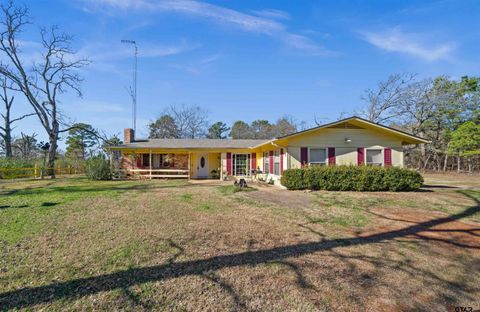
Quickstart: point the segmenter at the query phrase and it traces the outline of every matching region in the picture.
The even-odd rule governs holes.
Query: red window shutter
[[[252,153],[251,156],[251,168],[252,170],[256,170],[257,165],[256,162],[256,153]]]
[[[362,147],[358,148],[357,149],[357,165],[364,165],[365,156],[364,153],[364,148]]]
[[[391,166],[392,166],[392,152],[390,148],[385,148],[384,151],[384,166],[388,167]]]
[[[328,150],[328,164],[331,165],[335,165],[336,161],[335,154],[335,148],[333,147],[329,147]]]
[[[227,165],[226,163],[227,171],[227,175],[231,175],[232,169],[232,159],[231,155],[232,156],[230,152],[228,152],[226,156],[227,158]]]
[[[274,170],[273,155],[274,152],[273,151],[269,151],[269,173],[272,174],[273,174]]]
[[[280,149],[280,175],[283,175],[283,166],[284,150],[282,149]]]
[[[308,148],[306,147],[301,147],[301,153],[300,157],[301,167],[304,167],[307,163],[308,165]]]

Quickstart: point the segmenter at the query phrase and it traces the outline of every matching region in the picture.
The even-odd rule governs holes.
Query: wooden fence
[[[42,172],[42,168],[38,166],[26,168],[0,168],[0,179],[7,179],[28,178],[37,178],[41,177]],[[85,174],[85,168],[81,168],[77,167],[68,166],[66,167],[58,167],[54,168],[55,175],[64,175]],[[47,168],[43,168],[44,176],[48,170]]]

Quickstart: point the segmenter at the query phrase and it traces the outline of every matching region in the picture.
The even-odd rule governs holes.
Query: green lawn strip
[[[160,253],[169,255],[170,256],[178,252],[178,249],[173,245],[167,241],[160,240],[154,241],[135,240],[123,246],[119,246],[107,253],[106,260],[106,266],[110,272],[120,269],[131,268],[140,264],[148,261],[152,254]]]
[[[463,191],[459,191],[459,192],[472,198],[479,202],[480,202],[480,190],[461,190]]]
[[[363,209],[369,207],[378,203],[377,199],[367,199],[367,200],[350,197],[344,193],[328,192],[320,192],[318,193],[314,193],[316,197],[315,203],[317,204],[318,210],[312,213],[306,214],[306,219],[311,223],[321,223],[345,227],[363,227],[369,224],[370,220],[367,213]]]
[[[29,235],[38,231],[47,224],[52,214],[56,214],[55,218],[58,218],[69,211],[69,204],[79,200],[83,200],[92,199],[98,197],[115,197],[127,191],[177,186],[179,183],[174,181],[160,184],[153,182],[125,181],[90,181],[86,179],[75,178],[77,179],[58,179],[53,182],[45,180],[44,183],[37,183],[38,181],[18,183],[12,184],[0,191],[0,240],[7,242],[9,244],[14,244]]]
[[[477,208],[475,212],[471,215],[466,217],[467,220],[475,221],[476,222],[480,222],[480,190],[464,190],[460,191],[457,191],[469,197],[475,201],[476,208]]]
[[[180,195],[180,200],[184,202],[188,202],[187,203],[192,201],[193,199],[193,195],[189,193],[184,193]]]
[[[211,203],[202,203],[200,204],[194,208],[194,209],[198,211],[211,212],[216,212],[214,211],[218,210],[216,206]]]
[[[253,187],[240,187],[233,185],[223,185],[225,186],[220,186],[217,188],[220,192],[221,193],[225,195],[230,195],[239,192],[247,192],[256,191],[257,189]]]

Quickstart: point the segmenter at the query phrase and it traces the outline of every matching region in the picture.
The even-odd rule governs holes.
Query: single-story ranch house
[[[404,167],[403,145],[429,143],[425,139],[357,117],[351,117],[270,140],[238,139],[135,139],[133,129],[125,129],[124,144],[112,148],[116,153],[119,160],[119,169],[131,177],[160,178],[176,177],[201,179],[206,178],[226,179],[239,177],[278,181],[285,169],[298,168],[307,165],[371,165]]]

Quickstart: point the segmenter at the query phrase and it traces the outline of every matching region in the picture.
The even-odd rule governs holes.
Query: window
[[[383,166],[382,150],[378,149],[368,149],[366,152],[366,164],[369,165]]]
[[[243,176],[248,175],[250,164],[250,154],[234,154],[233,157],[233,175],[236,176]]]
[[[264,152],[263,155],[264,168],[263,172],[265,173],[269,173],[270,167],[270,161],[269,152]]]
[[[142,154],[143,157],[142,162],[143,166],[147,166],[146,167],[150,166],[150,155],[148,154]]]
[[[280,154],[279,150],[275,150],[277,151],[274,151],[274,174],[276,175],[280,175]]]
[[[312,148],[309,151],[309,164],[314,165],[326,165],[327,154],[326,149]]]

